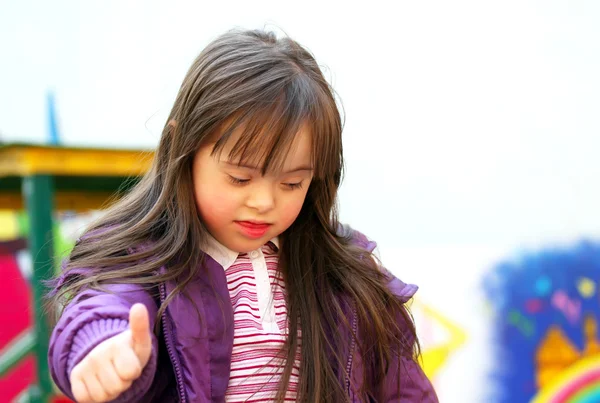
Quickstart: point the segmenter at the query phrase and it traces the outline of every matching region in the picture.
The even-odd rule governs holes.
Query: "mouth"
[[[241,221],[236,221],[236,222],[248,225],[252,225],[261,226],[266,225],[270,225],[272,224],[263,221],[251,220],[239,220]]]
[[[268,230],[272,224],[267,223],[253,220],[254,221],[234,221],[244,235],[252,239],[260,238],[265,235]]]

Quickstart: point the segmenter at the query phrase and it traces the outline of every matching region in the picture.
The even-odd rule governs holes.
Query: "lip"
[[[235,222],[249,226],[267,226],[272,224],[266,222],[253,220],[240,220]]]
[[[268,230],[272,224],[264,222],[254,221],[234,221],[239,227],[242,233],[246,236],[252,239],[256,239],[260,238],[265,235]]]

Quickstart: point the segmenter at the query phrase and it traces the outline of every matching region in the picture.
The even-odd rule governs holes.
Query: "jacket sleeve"
[[[425,374],[421,366],[415,357],[398,354],[393,354],[393,359],[389,366],[384,382],[385,397],[384,402],[399,402],[438,403],[438,398],[436,393],[432,384]],[[401,328],[406,327],[406,319],[399,318],[402,324]],[[415,343],[415,338],[407,340],[411,346]],[[406,333],[410,333],[407,327]]]
[[[431,383],[424,373],[420,365],[414,359],[407,357],[397,358],[399,361],[391,364],[385,380],[385,402],[438,403],[438,399],[434,389]]]
[[[438,399],[432,384],[425,374],[417,360],[412,357],[407,357],[399,353],[393,355],[393,359],[390,363],[388,372],[384,380],[384,402],[438,403]],[[389,280],[388,287],[398,298],[405,303],[409,301],[414,295],[418,289],[416,285],[404,283],[383,267],[380,267]],[[348,227],[345,228],[346,233],[350,232],[354,243],[372,254],[377,245],[374,241],[370,240],[363,234]],[[406,334],[410,333],[404,318],[398,318],[406,329]],[[407,340],[411,346],[417,341],[414,338]]]
[[[70,381],[70,374],[72,370],[91,350],[102,342],[128,329],[129,310],[133,304],[139,302],[144,304],[148,310],[151,330],[154,325],[157,307],[152,297],[138,285],[125,284],[107,286],[107,293],[94,290],[85,290],[75,297],[65,309],[51,335],[48,356],[50,370],[52,378],[63,393],[73,399]],[[128,390],[121,394],[114,402],[128,402],[137,401],[149,391],[157,369],[158,343],[156,336],[152,333],[152,349],[151,356],[141,375]]]

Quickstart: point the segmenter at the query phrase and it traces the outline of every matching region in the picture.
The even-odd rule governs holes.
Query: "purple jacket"
[[[198,277],[189,283],[187,291],[200,311],[200,321],[195,306],[184,296],[178,294],[168,306],[161,319],[161,331],[159,337],[153,336],[153,347],[151,357],[142,374],[129,389],[117,398],[114,402],[223,402],[229,378],[233,339],[233,314],[224,269],[207,254],[206,259],[207,276]],[[130,306],[137,302],[143,303],[148,309],[152,327],[158,306],[175,286],[173,282],[159,284],[160,299],[156,300],[140,286],[132,284],[111,285],[108,292],[89,290],[81,292],[67,307],[53,331],[50,342],[49,361],[52,376],[57,385],[67,396],[72,397],[69,375],[74,366],[101,342],[127,329]],[[403,370],[398,375],[396,362],[392,363],[385,381],[385,402],[411,402],[438,403],[437,398],[432,386],[418,364],[409,359],[401,358]],[[349,392],[353,402],[362,401],[353,392],[359,388],[363,378],[363,367],[356,343],[349,342],[343,347],[351,379],[339,379]],[[390,275],[389,288],[405,302],[418,290],[416,286],[406,284]],[[354,242],[371,252],[376,244],[355,231]],[[401,382],[400,395],[398,395],[398,378]],[[351,323],[356,324],[356,316],[350,312],[353,318]]]

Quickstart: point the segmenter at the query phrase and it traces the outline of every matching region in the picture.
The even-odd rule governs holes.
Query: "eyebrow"
[[[225,164],[233,167],[250,169],[255,170],[260,170],[260,167],[244,164],[233,163],[228,161],[221,161]],[[312,172],[313,170],[314,169],[310,166],[304,165],[297,167],[284,172],[282,173],[286,174],[298,172],[303,171],[307,171]]]

